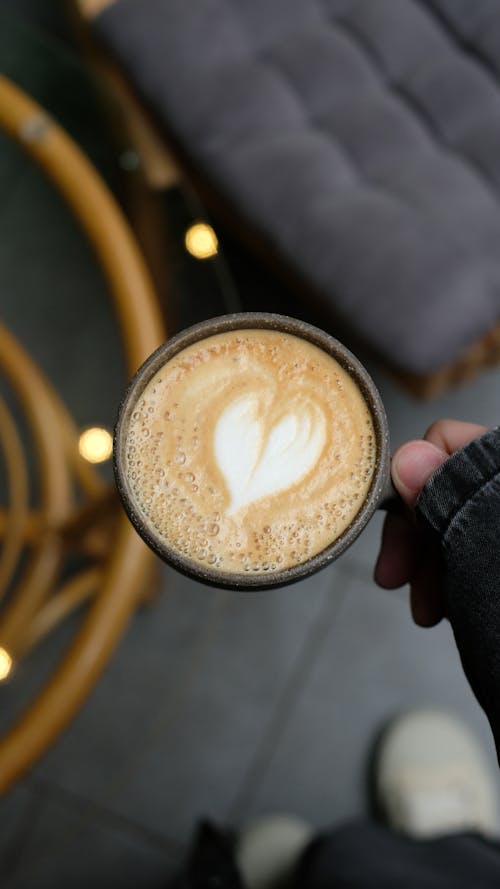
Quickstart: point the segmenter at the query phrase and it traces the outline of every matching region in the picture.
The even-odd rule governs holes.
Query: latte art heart
[[[373,424],[369,408],[353,379],[330,355],[308,341],[279,330],[235,330],[207,337],[182,350],[158,371],[144,389],[131,416],[126,443],[127,476],[141,519],[180,557],[218,572],[242,575],[272,573],[307,561],[341,536],[357,514],[370,487],[376,461]]]
[[[214,434],[214,450],[217,463],[232,499],[225,514],[230,515],[261,497],[277,494],[292,487],[313,469],[321,454],[326,440],[326,422],[321,410],[311,405],[297,405],[292,413],[288,413],[280,418],[269,428],[256,395],[245,395],[227,406],[217,422]]]

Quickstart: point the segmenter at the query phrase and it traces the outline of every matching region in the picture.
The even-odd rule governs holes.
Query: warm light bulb
[[[4,680],[8,677],[11,672],[13,664],[13,661],[7,650],[0,646],[0,682]]]
[[[218,241],[214,229],[208,224],[199,222],[192,225],[187,229],[185,236],[185,246],[187,251],[193,256],[198,259],[207,259],[216,255],[218,251]]]
[[[79,454],[86,460],[91,463],[98,463],[106,461],[111,457],[113,446],[112,436],[107,429],[100,427],[93,427],[85,430],[81,433],[79,440]]]

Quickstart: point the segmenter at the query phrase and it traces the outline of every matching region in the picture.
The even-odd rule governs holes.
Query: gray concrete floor
[[[382,517],[376,516],[352,549],[330,568],[294,587],[249,597],[205,588],[164,568],[159,599],[136,615],[113,660],[73,724],[36,768],[0,805],[0,858],[5,875],[1,885],[21,889],[88,885],[160,887],[176,869],[196,821],[204,815],[236,827],[261,812],[294,811],[319,828],[367,813],[366,766],[371,743],[386,718],[420,704],[442,706],[463,717],[480,739],[493,769],[497,769],[489,729],[462,673],[450,628],[445,622],[433,630],[416,629],[409,616],[406,591],[390,593],[377,589],[371,579]],[[453,416],[491,424],[497,419],[500,372],[495,371],[427,406],[413,404],[386,379],[378,376],[396,441],[418,435],[434,417]],[[35,652],[22,667],[18,679],[2,690],[1,707],[4,718],[28,698],[68,641],[73,628],[70,624]]]
[[[78,889],[92,885],[116,889],[163,886],[178,867],[197,819],[205,815],[236,827],[262,812],[293,811],[319,828],[367,813],[366,764],[373,737],[387,718],[418,705],[441,705],[462,716],[477,734],[494,769],[496,764],[489,728],[465,681],[448,624],[429,630],[416,629],[409,616],[406,591],[390,593],[377,589],[371,578],[383,518],[377,514],[353,548],[329,569],[295,586],[270,593],[245,596],[204,588],[163,567],[158,599],[136,614],[110,665],[71,726],[34,770],[0,804],[0,884],[7,889]],[[0,144],[1,207],[0,212],[0,287],[3,316],[55,382],[81,425],[97,421],[111,425],[124,382],[121,353],[105,288],[92,257],[70,217],[39,174],[3,139]],[[422,434],[433,419],[449,416],[487,424],[499,422],[500,370],[495,370],[427,405],[414,402],[372,363],[371,370],[387,407],[394,445]],[[78,622],[77,615],[22,663],[14,680],[0,689],[0,730],[5,729],[35,694],[67,645]],[[197,270],[186,270],[179,252],[173,262],[186,300]],[[174,226],[183,224],[178,195],[169,196]],[[213,312],[213,281],[205,278],[208,302]],[[193,314],[204,311],[198,302]]]

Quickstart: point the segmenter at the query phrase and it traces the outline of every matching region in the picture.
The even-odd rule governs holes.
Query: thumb
[[[429,442],[421,440],[415,440],[402,445],[395,453],[392,459],[391,470],[393,481],[396,488],[404,501],[408,506],[413,507],[423,487],[429,479],[448,457],[448,454]]]

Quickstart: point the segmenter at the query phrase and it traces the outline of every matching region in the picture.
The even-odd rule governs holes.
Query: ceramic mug
[[[383,404],[375,384],[365,368],[349,349],[326,332],[300,320],[276,314],[248,312],[232,314],[204,321],[180,332],[162,345],[144,362],[131,381],[120,406],[114,439],[114,468],[117,487],[124,507],[137,532],[162,560],[196,580],[210,585],[237,590],[254,590],[274,588],[298,581],[325,567],[334,561],[352,545],[377,509],[399,509],[402,503],[392,485],[390,471],[390,446],[388,422]],[[155,529],[135,497],[127,473],[126,447],[129,423],[144,390],[155,374],[181,351],[203,339],[219,334],[248,329],[259,329],[283,332],[308,341],[334,358],[349,375],[361,393],[369,409],[373,423],[375,442],[375,464],[369,488],[358,512],[345,530],[325,548],[305,561],[267,573],[227,573],[198,562],[179,552]]]

